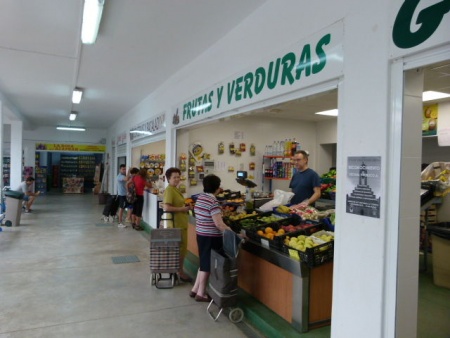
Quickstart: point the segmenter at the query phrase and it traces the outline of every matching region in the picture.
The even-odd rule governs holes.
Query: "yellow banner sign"
[[[36,144],[36,150],[47,151],[59,151],[82,152],[105,152],[106,150],[106,146],[104,145],[97,145],[75,144],[48,144],[38,143],[40,144]]]

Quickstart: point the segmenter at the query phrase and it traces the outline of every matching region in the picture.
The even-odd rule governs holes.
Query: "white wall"
[[[241,169],[256,177],[252,180],[258,185],[255,190],[262,190],[262,170],[263,156],[266,145],[272,145],[273,141],[294,138],[302,144],[302,149],[310,150],[310,167],[315,168],[316,130],[316,124],[311,122],[260,117],[256,114],[247,117],[243,116],[232,118],[226,121],[219,121],[206,125],[200,126],[188,132],[184,132],[184,137],[178,138],[177,157],[182,153],[188,154],[190,144],[199,142],[204,148],[205,152],[211,154],[216,163],[217,168],[219,161],[223,163],[222,169],[212,172],[221,178],[223,188],[245,193],[245,188],[236,182],[236,171]],[[232,141],[237,148],[241,142],[246,144],[246,151],[240,156],[230,155],[228,146]],[[279,189],[288,190],[288,181],[274,182],[273,189]],[[189,194],[194,194],[202,191],[202,186],[200,181],[197,187],[191,187],[187,186]],[[218,154],[218,144],[222,141],[225,145],[225,152],[222,156]],[[250,156],[249,152],[252,142],[256,148],[256,156]],[[256,166],[255,172],[249,171],[249,162],[254,162]],[[235,139],[235,132],[242,132],[243,139]],[[228,172],[228,166],[234,166],[235,172]]]
[[[139,168],[140,166],[140,159],[142,155],[159,154],[164,154],[165,152],[165,145],[166,147],[165,141],[156,141],[158,142],[153,142],[148,144],[132,148],[132,155],[131,166]],[[167,165],[165,168],[166,169]]]
[[[442,147],[438,145],[438,141],[437,137],[424,137],[422,140],[422,163],[443,162],[450,162],[450,146]],[[439,113],[438,120],[438,126],[441,118],[441,121],[445,116],[447,120],[450,116],[450,102],[438,104]]]

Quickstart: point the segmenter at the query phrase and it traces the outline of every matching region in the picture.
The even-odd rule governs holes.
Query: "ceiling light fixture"
[[[57,130],[74,131],[84,131],[87,130],[83,127],[79,127],[63,126],[57,126],[56,128]]]
[[[95,43],[97,36],[102,14],[104,4],[104,0],[85,0],[84,4],[82,26],[81,39],[83,44],[91,44]]]
[[[71,121],[74,121],[77,117],[77,112],[72,111],[69,116],[69,120]]]
[[[314,113],[318,115],[333,116],[338,116],[338,109],[331,109],[333,110],[330,110],[319,112]]]
[[[153,135],[153,133],[149,131],[132,130],[131,130],[130,133],[138,134],[149,135]]]
[[[432,91],[425,91],[427,92],[423,92],[422,100],[423,102],[428,101],[435,100],[439,99],[446,98],[450,97],[450,94],[440,92]]]
[[[72,98],[72,103],[77,104],[78,104],[82,101],[81,100],[83,94],[83,90],[79,88],[75,88],[73,91]]]

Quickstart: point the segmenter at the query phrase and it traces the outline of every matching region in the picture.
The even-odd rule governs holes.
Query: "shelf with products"
[[[152,154],[150,155],[145,155],[141,156],[140,168],[146,168],[147,170],[147,176],[149,179],[153,179],[157,177],[159,178],[160,175],[164,175],[165,158],[165,154]]]
[[[96,159],[95,155],[82,155],[62,154],[61,157],[59,169],[53,183],[54,186],[55,180],[57,181],[61,180],[61,184],[65,193],[82,193],[83,191],[87,191],[94,186],[94,179],[96,164]],[[79,187],[75,188],[72,186],[73,180],[67,180],[73,178],[77,178],[77,185],[84,184],[83,190]],[[56,167],[52,169],[55,176],[55,172]]]
[[[278,156],[270,155],[263,155],[263,169],[264,179],[271,179],[290,180],[292,176],[293,172],[294,166],[291,160],[291,157]]]
[[[41,194],[45,194],[47,191],[47,167],[36,167],[35,172],[36,170],[35,179],[35,191],[38,192],[38,190]]]
[[[9,186],[10,184],[10,161],[11,161],[10,157],[3,157],[2,168],[3,185],[5,186]]]

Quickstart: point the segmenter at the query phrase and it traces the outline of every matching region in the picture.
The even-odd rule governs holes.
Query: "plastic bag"
[[[291,192],[287,192],[278,189],[274,191],[274,199],[280,199],[281,201],[280,205],[281,204],[286,205],[284,204],[289,204],[290,201],[294,195],[295,194]]]
[[[291,192],[287,192],[278,189],[274,191],[274,198],[270,201],[262,205],[259,209],[262,211],[271,211],[276,207],[280,205],[284,205],[289,204],[290,201],[294,195],[295,194]]]

